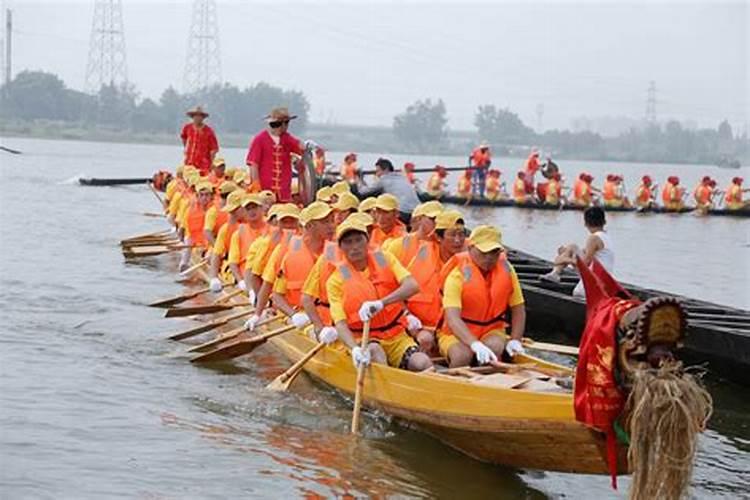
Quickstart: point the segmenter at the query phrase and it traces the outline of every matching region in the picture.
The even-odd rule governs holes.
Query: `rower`
[[[396,256],[400,263],[405,266],[410,262],[415,255],[419,246],[422,241],[434,240],[435,218],[443,211],[443,206],[439,201],[433,200],[418,205],[413,212],[411,218],[411,226],[412,232],[392,239],[382,245],[382,249]]]
[[[586,172],[582,172],[579,176],[574,185],[573,192],[573,205],[583,207],[591,206],[593,193],[598,191],[591,184],[594,178],[594,177]]]
[[[203,231],[210,248],[214,246],[220,229],[229,219],[229,213],[222,210],[226,205],[228,197],[231,193],[239,189],[237,185],[229,181],[223,181],[218,188],[218,199],[206,211]]]
[[[376,198],[374,213],[374,218],[377,224],[372,236],[373,243],[378,246],[382,246],[387,240],[405,235],[406,233],[406,226],[399,219],[401,218],[399,208],[400,206],[398,198],[391,194],[382,194]],[[409,213],[408,218],[411,218]]]
[[[346,221],[335,231],[342,258],[329,278],[326,285],[332,319],[340,340],[350,349],[355,368],[373,362],[415,371],[422,371],[432,367],[432,362],[426,354],[420,352],[417,343],[405,332],[404,301],[418,292],[418,285],[394,256],[385,252],[368,249],[367,229],[364,225]],[[370,343],[363,349],[358,345],[365,321],[369,321]]]
[[[350,184],[356,184],[358,180],[359,176],[359,168],[357,162],[357,155],[353,152],[347,154],[344,158],[341,167],[341,176],[344,180]]]
[[[330,204],[333,204],[337,202],[340,196],[346,193],[351,195],[351,189],[349,183],[345,181],[338,181],[331,186],[330,189],[331,196],[330,197]]]
[[[262,200],[262,206],[264,217],[270,209],[270,207],[274,205],[277,201],[277,198],[273,191],[267,190],[260,190],[259,194]]]
[[[170,201],[167,211],[168,221],[177,228],[178,228],[180,222],[178,216],[180,213],[180,209],[183,205],[183,199],[191,195],[192,191],[191,187],[200,177],[196,169],[190,166],[186,166],[183,170],[183,182],[179,184],[170,200]]]
[[[220,275],[223,262],[227,255],[233,235],[239,226],[246,221],[247,214],[243,203],[248,195],[242,189],[237,189],[228,196],[225,206],[221,210],[221,212],[228,215],[228,220],[220,227],[211,251],[209,273],[210,278],[209,285],[212,292],[219,292],[222,288],[222,281]]]
[[[462,176],[458,178],[456,195],[457,197],[466,199],[472,196],[472,171],[468,169],[464,171]]]
[[[376,197],[367,197],[362,200],[359,205],[358,210],[359,212],[367,214],[374,218],[374,213],[376,201]]]
[[[562,189],[561,176],[559,172],[555,172],[551,174],[546,186],[544,204],[552,206],[557,206],[560,204],[562,197]]]
[[[417,181],[414,172],[415,168],[415,164],[411,162],[405,162],[403,168],[405,177],[410,184],[415,185]]]
[[[608,174],[602,190],[602,198],[605,207],[612,207],[616,208],[623,207],[630,207],[631,205],[629,200],[625,194],[623,184],[623,177],[618,174]]]
[[[504,251],[500,230],[484,224],[474,229],[469,236],[469,251],[456,255],[456,267],[448,273],[443,288],[443,303],[444,313],[443,322],[438,332],[438,342],[440,354],[448,359],[449,366],[453,367],[469,365],[474,357],[480,365],[498,361],[504,350],[511,356],[524,351],[521,341],[524,333],[526,315],[523,295],[517,276]],[[508,310],[511,317],[511,340],[506,342],[505,334]]]
[[[251,316],[246,323],[247,329],[252,331],[261,317],[270,297],[275,308],[291,317],[292,322],[297,328],[301,328],[309,322],[308,315],[299,311],[302,307],[302,289],[307,276],[324,249],[325,243],[333,237],[334,231],[333,212],[330,206],[322,202],[313,202],[302,210],[300,217],[303,224],[303,234],[293,236],[286,245],[279,245],[273,251],[262,277],[263,282],[257,295],[256,313]]]
[[[486,180],[485,191],[485,195],[487,199],[493,201],[501,199],[503,196],[500,179],[501,174],[500,170],[495,169],[491,169]]]
[[[706,211],[712,208],[712,197],[711,180],[710,176],[704,176],[695,188],[693,192],[694,201],[698,210]]]
[[[516,204],[526,204],[532,201],[532,196],[526,193],[525,184],[525,179],[526,175],[524,171],[519,171],[513,185],[513,198]]]
[[[419,285],[419,292],[408,299],[407,308],[416,321],[407,317],[412,324],[408,326],[421,350],[431,356],[438,355],[435,332],[442,316],[442,286],[448,273],[454,266],[456,261],[453,256],[465,250],[466,233],[462,214],[456,210],[444,210],[435,218],[435,238],[421,242],[417,252],[406,267]]]
[[[185,113],[192,121],[183,126],[180,136],[184,149],[184,156],[183,163],[187,165],[193,165],[199,170],[201,175],[207,175],[211,166],[215,156],[219,149],[219,144],[213,129],[203,122],[210,115],[201,108],[203,107],[197,106]]]
[[[206,212],[213,202],[213,186],[210,182],[204,181],[196,186],[197,197],[191,201],[184,214],[181,220],[181,226],[184,231],[184,239],[186,246],[191,247],[185,249],[179,266],[180,271],[187,269],[190,265],[191,254],[194,248],[205,250],[209,244],[206,238],[203,230]]]
[[[473,167],[469,171],[473,173],[472,179],[470,179],[471,188],[466,197],[470,195],[478,195],[484,198],[485,192],[485,185],[487,172],[491,164],[491,154],[489,145],[486,141],[482,141],[482,143],[472,151],[469,165]]]
[[[582,250],[574,243],[561,246],[558,250],[558,254],[554,261],[554,266],[551,272],[541,276],[540,279],[557,283],[561,282],[561,274],[565,267],[569,266],[576,267],[576,259],[579,255],[586,265],[591,265],[594,258],[612,275],[614,271],[615,258],[611,239],[605,229],[606,221],[604,209],[595,206],[587,208],[584,212],[584,224],[589,234]],[[583,284],[580,280],[573,291],[573,296],[584,296]]]
[[[435,166],[435,171],[428,180],[426,187],[426,192],[433,197],[438,198],[442,197],[445,193],[446,184],[445,179],[447,176],[447,171],[445,167],[438,165]]]
[[[367,188],[360,186],[359,191],[359,196],[364,197],[381,194],[388,194],[398,199],[401,212],[399,214],[403,223],[408,224],[410,215],[413,210],[421,201],[417,195],[413,185],[409,183],[403,173],[395,171],[392,162],[386,158],[379,158],[375,163],[375,171],[376,181]]]
[[[670,211],[680,211],[684,206],[683,198],[684,194],[684,189],[679,184],[679,177],[675,176],[669,176],[662,190],[662,201],[664,208]]]
[[[727,187],[724,200],[727,210],[741,210],[750,206],[750,200],[746,201],[743,201],[743,194],[749,192],[750,192],[750,189],[742,189],[743,178],[739,177],[733,177],[731,184]]]
[[[174,176],[167,185],[165,189],[164,206],[165,214],[168,210],[168,208],[173,197],[179,191],[181,187],[184,187],[184,179],[183,175],[184,169],[184,165],[179,165],[181,166],[176,167]]]
[[[644,209],[649,208],[654,205],[654,194],[652,184],[652,178],[648,175],[643,175],[641,184],[640,184],[636,191],[635,204],[640,209]]]
[[[230,239],[228,258],[229,268],[234,276],[238,287],[245,292],[251,290],[248,283],[244,280],[246,261],[248,250],[253,241],[268,231],[268,226],[265,220],[262,206],[264,201],[261,195],[257,193],[247,194],[242,200],[241,204],[246,210],[246,221],[241,223]],[[252,291],[257,295],[257,290]],[[249,294],[252,300],[253,295]]]
[[[338,200],[330,206],[334,209],[334,220],[336,225],[341,223],[351,214],[357,212],[360,203],[358,198],[348,191],[339,195],[338,196]]]
[[[224,159],[218,157],[213,160],[212,165],[211,171],[208,175],[208,181],[211,182],[214,187],[218,188],[222,182],[226,180],[225,178],[226,164]]]

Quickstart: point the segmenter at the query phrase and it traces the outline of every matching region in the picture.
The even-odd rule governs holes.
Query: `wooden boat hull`
[[[150,183],[153,180],[149,177],[145,178],[112,178],[108,179],[102,178],[79,178],[79,184],[87,186],[107,186],[130,185]]]
[[[562,393],[544,393],[479,385],[458,377],[432,373],[417,374],[380,365],[373,365],[367,370],[364,393],[364,404],[416,424],[426,432],[467,455],[484,462],[513,467],[577,473],[608,474],[604,435],[588,428],[574,419],[572,394]],[[327,346],[304,366],[309,375],[350,396],[354,393],[356,374],[347,351]],[[296,331],[269,340],[293,363],[316,345],[307,336]],[[621,449],[619,459],[619,472],[627,472],[626,450]]]

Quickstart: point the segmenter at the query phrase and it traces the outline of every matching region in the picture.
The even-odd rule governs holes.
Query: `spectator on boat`
[[[636,206],[640,209],[644,209],[651,208],[654,204],[654,190],[655,186],[652,186],[652,178],[648,175],[644,175],[640,184],[636,191],[635,202]]]
[[[684,188],[679,185],[680,181],[678,176],[669,176],[661,194],[664,208],[670,211],[679,211],[684,207],[684,203],[683,199],[685,192]]]
[[[351,184],[357,183],[360,176],[359,173],[359,168],[357,162],[357,155],[354,153],[349,153],[344,157],[343,162],[341,166],[341,176],[343,179]]]
[[[711,180],[710,176],[704,176],[694,189],[693,196],[697,210],[706,211],[712,208],[712,195]]]
[[[326,289],[330,305],[330,312],[340,340],[350,349],[353,361],[356,367],[374,362],[413,371],[422,371],[433,366],[429,356],[419,351],[418,345],[405,330],[410,318],[405,313],[404,301],[419,291],[416,281],[394,256],[380,250],[371,250],[368,246],[368,234],[365,224],[345,220],[336,230],[336,238],[343,257],[326,283]],[[370,343],[363,348],[358,344],[365,321],[370,323]]]
[[[382,194],[376,198],[373,214],[376,225],[372,235],[371,242],[375,246],[380,247],[384,245],[388,240],[405,235],[407,231],[406,225],[402,222],[405,218],[400,210],[399,198],[391,194]],[[412,214],[408,214],[409,219]]]
[[[582,172],[579,176],[574,185],[573,192],[573,205],[583,207],[587,207],[591,205],[593,200],[593,193],[599,191],[591,185],[594,177],[586,172]]]
[[[516,204],[526,204],[532,201],[532,195],[527,194],[525,186],[525,177],[526,175],[524,171],[519,171],[515,180],[513,184],[513,199]]]
[[[467,168],[462,176],[458,179],[456,195],[457,197],[466,199],[470,198],[473,194],[472,183],[472,171]]]
[[[456,210],[444,210],[437,215],[434,221],[434,238],[421,241],[414,256],[406,266],[419,286],[419,292],[407,300],[407,309],[418,321],[412,321],[410,332],[418,343],[421,351],[433,357],[439,354],[435,332],[443,314],[442,307],[442,286],[448,274],[455,264],[454,255],[465,250],[466,231],[462,214]]]
[[[560,173],[556,172],[551,175],[546,187],[544,202],[546,205],[557,206],[560,204],[562,197],[562,186]]]
[[[443,211],[443,205],[438,201],[433,200],[418,205],[412,213],[411,220],[411,232],[402,236],[393,238],[383,245],[384,250],[394,255],[405,266],[409,264],[416,253],[419,246],[422,241],[434,240],[435,222],[436,217]]]
[[[568,266],[576,267],[576,257],[580,256],[586,265],[590,265],[595,257],[610,274],[614,274],[615,257],[612,244],[609,235],[605,229],[606,221],[604,209],[594,206],[586,209],[583,214],[585,227],[589,233],[582,249],[573,243],[558,247],[558,254],[554,261],[554,267],[550,273],[540,276],[540,279],[559,283],[564,269]],[[584,296],[583,284],[579,281],[573,291],[574,296]]]
[[[447,176],[447,171],[444,166],[436,165],[435,167],[435,171],[430,177],[426,186],[426,191],[431,197],[440,198],[445,194],[445,190],[446,184],[445,179]]]
[[[535,173],[540,170],[539,153],[538,149],[534,146],[524,164],[524,170],[525,176],[524,180],[525,184],[525,190],[528,195],[533,195],[535,191]]]
[[[248,249],[255,240],[269,231],[269,227],[265,220],[263,209],[263,197],[258,193],[246,194],[241,204],[246,210],[246,220],[238,228],[231,237],[228,253],[228,259],[229,267],[237,283],[237,287],[244,291],[252,290],[244,279],[247,262]],[[257,289],[252,291],[257,294]]]
[[[477,195],[484,197],[486,179],[487,171],[491,164],[491,154],[489,146],[486,141],[482,141],[482,143],[472,151],[470,158],[470,166],[472,166],[473,174],[471,192],[472,195]]]
[[[750,192],[750,189],[742,189],[743,178],[739,177],[734,177],[726,190],[725,199],[724,199],[727,210],[739,210],[747,208],[750,204],[750,200],[747,201],[743,201],[743,194],[749,192]]]
[[[184,125],[180,135],[184,149],[184,164],[193,166],[197,168],[202,176],[207,175],[211,166],[215,156],[219,149],[218,141],[212,128],[205,123],[205,119],[210,115],[200,106],[196,106],[195,108],[188,110],[186,114],[192,121]]]
[[[364,189],[360,188],[359,193],[360,197],[365,197],[382,194],[388,194],[393,196],[398,201],[399,217],[406,224],[408,224],[411,212],[419,205],[420,201],[413,186],[407,180],[403,173],[395,171],[391,161],[385,158],[379,158],[375,164],[375,169],[376,181],[368,188]]]
[[[484,224],[474,229],[470,235],[468,251],[457,255],[455,268],[448,273],[443,286],[443,296],[444,320],[438,332],[439,353],[448,359],[449,367],[469,365],[474,357],[479,365],[498,361],[505,350],[509,356],[524,352],[521,341],[524,333],[526,316],[523,295],[517,276],[504,251],[500,230]],[[508,325],[508,313],[510,313],[511,339],[506,343],[505,330]]]
[[[291,200],[292,160],[291,154],[304,155],[305,145],[297,138],[288,132],[290,122],[298,117],[290,114],[286,107],[276,107],[265,118],[268,127],[256,135],[251,142],[246,159],[246,163],[249,167],[249,176],[253,191],[268,190],[272,191],[280,202],[287,202]]]
[[[488,177],[487,175],[486,184],[485,195],[488,200],[494,201],[503,198],[503,192],[502,192],[500,179],[501,173],[498,169],[490,169]]]

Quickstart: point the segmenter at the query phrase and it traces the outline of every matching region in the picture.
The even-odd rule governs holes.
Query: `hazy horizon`
[[[557,2],[507,3],[439,3],[344,2],[320,4],[284,2],[217,2],[223,81],[243,87],[261,81],[305,92],[311,104],[310,118],[313,122],[390,126],[394,115],[419,98],[444,99],[451,129],[472,129],[476,106],[489,103],[515,110],[528,125],[538,130],[537,106],[544,105],[543,129],[568,128],[576,118],[621,117],[637,121],[645,115],[648,82],[656,81],[656,114],[660,121],[672,118],[710,128],[727,118],[736,130],[747,129],[750,92],[748,70],[750,10],[745,2],[662,4],[608,2],[601,4]],[[13,74],[26,69],[56,72],[72,88],[83,89],[94,1],[66,2],[14,1],[3,2],[14,11]],[[135,85],[141,96],[156,99],[169,85],[181,90],[192,2],[122,1],[129,81]]]

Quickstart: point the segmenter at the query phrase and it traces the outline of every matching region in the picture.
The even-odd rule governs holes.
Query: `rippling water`
[[[484,498],[618,498],[604,477],[521,471],[483,465],[457,453],[404,424],[380,415],[367,414],[363,425],[367,439],[353,440],[348,436],[350,405],[338,394],[300,377],[291,393],[277,394],[262,387],[288,365],[269,345],[226,372],[187,364],[183,346],[163,340],[166,334],[184,328],[191,320],[163,320],[161,310],[145,307],[150,300],[179,293],[184,289],[175,280],[176,259],[164,256],[126,265],[117,244],[122,237],[162,229],[162,222],[141,215],[157,208],[152,194],[144,188],[84,188],[67,181],[80,174],[105,177],[145,176],[160,167],[171,167],[179,156],[179,147],[28,140],[3,140],[3,144],[24,151],[22,156],[1,155],[0,234],[0,498],[193,498],[330,496],[353,495]],[[725,218],[612,214],[609,227],[617,248],[617,275],[625,280],[748,309],[749,222]],[[709,429],[701,438],[693,491],[695,498],[750,496],[750,402],[747,389],[719,381],[709,382],[717,407]],[[469,211],[469,219],[500,224],[509,244],[548,257],[561,241],[581,241],[585,234],[578,213],[505,209]],[[600,178],[607,171],[623,171],[630,183],[647,171],[660,178],[677,171],[689,186],[705,173],[715,174],[723,185],[736,172],[704,167],[560,162],[569,171],[587,168]],[[495,162],[505,171],[516,170],[519,161],[500,159]],[[239,163],[245,152],[231,149],[225,155]],[[432,166],[438,158],[417,158],[420,166]],[[461,158],[441,158],[443,164],[460,164]],[[620,479],[621,491],[626,491],[627,479]],[[375,158],[363,154],[363,164]]]

